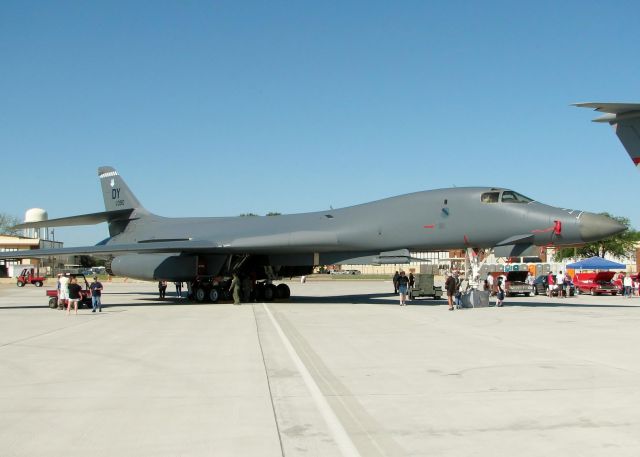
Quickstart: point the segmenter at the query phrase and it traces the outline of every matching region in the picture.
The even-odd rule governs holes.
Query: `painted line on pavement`
[[[291,358],[296,366],[327,425],[332,434],[335,441],[344,457],[361,457],[359,452],[339,420],[333,411],[313,378],[278,323],[265,303],[262,303],[265,310]]]

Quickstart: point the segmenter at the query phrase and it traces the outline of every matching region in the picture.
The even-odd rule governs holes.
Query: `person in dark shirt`
[[[97,276],[94,276],[94,280],[90,285],[91,294],[92,298],[92,312],[96,313],[96,308],[100,313],[102,309],[101,302],[101,293],[103,289],[103,285],[99,282]]]
[[[160,299],[164,299],[166,295],[167,283],[167,281],[165,280],[161,280],[158,282],[158,286]]]
[[[398,271],[396,271],[393,277],[394,293],[394,294],[398,294],[398,281],[399,275]]]
[[[449,272],[445,282],[445,287],[447,294],[448,308],[451,312],[455,309],[453,303],[453,298],[455,294],[457,286],[455,277],[451,274]]]
[[[406,306],[406,298],[408,291],[409,280],[404,271],[400,271],[399,276],[397,282],[397,286],[399,294],[400,300],[400,306]]]
[[[69,315],[72,304],[74,307],[75,314],[77,314],[78,305],[78,301],[82,298],[81,295],[82,287],[77,283],[77,279],[73,276],[70,280],[68,287],[69,295],[67,310],[67,315]]]

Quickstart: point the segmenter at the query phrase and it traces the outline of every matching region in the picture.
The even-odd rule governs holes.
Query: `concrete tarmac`
[[[359,456],[639,456],[640,452],[640,298],[582,296],[564,299],[542,297],[508,298],[505,307],[447,311],[444,301],[418,300],[399,308],[390,282],[368,281],[289,282],[294,296],[290,301],[265,304],[194,304],[175,298],[171,287],[167,299],[160,301],[152,283],[106,283],[103,313],[80,310],[77,316],[48,308],[43,288],[0,285],[0,456],[9,456]]]

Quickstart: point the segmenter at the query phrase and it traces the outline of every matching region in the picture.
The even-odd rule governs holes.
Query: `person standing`
[[[553,291],[555,288],[555,278],[553,274],[553,272],[550,272],[547,277],[547,293],[548,297],[552,297]]]
[[[178,298],[181,298],[182,284],[182,282],[181,282],[177,281],[179,282],[175,282],[176,294]]]
[[[60,287],[59,285],[58,302],[58,309],[63,310],[68,303],[67,302],[69,297],[68,292],[68,288],[70,277],[66,274],[61,276],[59,281]]]
[[[409,278],[406,276],[404,271],[400,271],[397,282],[397,286],[400,299],[400,306],[406,306],[406,298],[408,291],[409,282]]]
[[[461,308],[462,306],[462,301],[461,282],[458,271],[454,273],[455,285],[455,291],[453,300],[456,308]]]
[[[564,298],[564,275],[562,271],[560,270],[556,276],[556,286],[558,294],[558,298]]]
[[[487,286],[487,290],[489,290],[491,296],[492,294],[493,296],[494,288],[494,276],[490,273],[488,273],[487,276],[486,280]]]
[[[627,298],[631,298],[632,294],[633,284],[633,282],[630,274],[628,274],[624,277],[623,281],[624,289],[624,294]]]
[[[453,302],[453,298],[455,294],[456,288],[456,281],[451,273],[447,273],[447,277],[445,283],[445,288],[447,293],[448,309],[452,312],[454,309]]]
[[[57,276],[56,290],[57,290],[56,302],[56,306],[58,309],[62,309],[61,308],[60,302],[61,304],[60,296],[60,292],[61,284],[60,280],[62,275],[60,274],[62,273],[58,273]]]
[[[394,293],[394,294],[398,294],[398,283],[399,273],[400,272],[396,271],[393,277]]]
[[[161,280],[158,282],[159,296],[160,299],[164,299],[166,295],[167,283],[165,280]]]
[[[68,289],[69,299],[68,297],[67,314],[69,316],[71,307],[73,304],[75,313],[77,316],[78,302],[81,298],[81,294],[82,288],[77,282],[76,278],[71,278],[69,282]]]
[[[505,294],[503,286],[503,281],[502,277],[499,277],[497,281],[497,288],[496,299],[497,297],[496,306],[498,307],[502,307],[504,302]]]
[[[101,293],[103,289],[103,285],[99,282],[97,276],[94,276],[94,280],[90,285],[91,294],[92,300],[92,312],[95,313],[97,308],[100,313],[102,311],[101,300]]]
[[[408,276],[409,282],[409,288],[413,288],[415,283],[415,278],[412,272],[410,272]]]
[[[241,303],[240,295],[241,291],[241,283],[237,273],[233,273],[232,281],[230,285],[230,289],[229,289],[232,293],[234,304],[235,305],[240,305]]]

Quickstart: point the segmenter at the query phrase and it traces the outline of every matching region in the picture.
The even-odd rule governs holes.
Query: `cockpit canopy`
[[[500,202],[505,203],[529,203],[533,201],[533,200],[525,196],[514,191],[508,190],[501,191],[492,189],[491,191],[483,193],[481,196],[481,203],[496,203]]]

